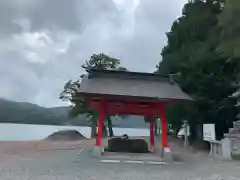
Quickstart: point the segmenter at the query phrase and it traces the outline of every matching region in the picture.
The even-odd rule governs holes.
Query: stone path
[[[240,162],[225,162],[207,158],[207,154],[196,152],[192,153],[191,150],[186,150],[182,148],[176,143],[170,142],[170,145],[175,152],[185,160],[179,165],[166,163],[158,159],[158,163],[154,163],[154,157],[145,156],[144,162],[139,162],[139,159],[131,155],[130,159],[123,156],[119,159],[115,159],[115,154],[110,159],[111,155],[101,159],[95,159],[91,157],[91,152],[89,148],[94,145],[95,140],[86,140],[88,141],[74,142],[57,142],[51,143],[47,142],[15,143],[0,143],[0,180],[49,180],[53,179],[62,180],[141,180],[216,180],[240,180]],[[115,160],[115,162],[110,162],[110,160]]]

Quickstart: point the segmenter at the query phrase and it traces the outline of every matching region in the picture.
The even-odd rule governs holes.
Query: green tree
[[[238,59],[239,61],[240,55],[240,32],[239,34],[240,28],[240,23],[239,19],[240,15],[240,1],[238,0],[225,0],[225,2],[222,13],[219,16],[219,23],[222,28],[221,41],[220,48],[227,54],[228,54],[231,59]]]
[[[172,131],[173,129],[173,134],[177,136],[177,134],[180,129],[182,125],[182,121],[186,118],[185,112],[186,114],[186,112],[184,108],[185,108],[185,106],[180,104],[172,104],[174,105],[169,105],[166,110],[167,111],[166,116],[167,116],[168,124],[172,125],[171,126]]]
[[[145,115],[144,120],[146,123],[151,123],[149,122],[154,121],[154,132],[157,137],[158,134],[158,127],[159,129],[157,121],[157,117],[150,117],[146,116]]]
[[[235,80],[235,75],[237,72],[237,64],[234,62],[227,62],[228,57],[229,56],[217,50],[219,46],[222,29],[219,25],[218,17],[222,10],[222,2],[215,0],[192,0],[184,5],[181,17],[176,20],[171,27],[171,31],[167,33],[168,44],[162,49],[162,60],[157,67],[160,73],[177,74],[181,75],[173,78],[179,83],[183,90],[192,96],[196,101],[190,106],[180,106],[167,110],[176,115],[169,118],[172,123],[178,120],[186,119],[190,122],[191,131],[196,122],[213,122],[217,124],[219,136],[224,133],[235,119],[237,111],[235,106],[236,100],[230,97],[232,93],[236,90],[232,85]],[[177,117],[180,111],[184,111],[178,118]]]
[[[80,114],[84,114],[89,121],[89,125],[90,124],[92,129],[91,132],[91,137],[95,137],[96,135],[97,130],[96,130],[98,119],[98,115],[96,111],[94,111],[87,106],[86,105],[81,99],[78,99],[74,98],[80,87],[80,80],[73,81],[71,80],[65,84],[64,89],[61,93],[59,98],[65,101],[68,101],[72,103],[71,109],[69,113],[69,116],[72,117],[76,117]]]
[[[113,58],[109,56],[102,53],[100,54],[93,54],[90,58],[90,60],[85,62],[86,63],[81,66],[86,69],[87,69],[91,68],[105,70],[117,70],[119,68],[123,69],[122,68],[124,67],[120,67],[120,61],[119,59]]]
[[[79,115],[80,114],[85,114],[88,119],[92,129],[91,134],[92,137],[96,136],[98,117],[98,112],[94,110],[89,108],[85,103],[78,98],[74,98],[77,92],[80,87],[80,79],[76,81],[70,81],[65,84],[64,89],[60,96],[60,99],[70,101],[72,104],[72,108],[70,114],[71,116],[75,117]],[[126,71],[126,68],[120,66],[120,60],[113,58],[102,53],[100,54],[93,54],[90,58],[90,60],[85,62],[82,66],[86,71],[91,68],[105,70],[122,70]],[[109,115],[105,117],[105,122],[107,122],[107,124],[109,132],[109,136],[114,136],[112,126],[112,119]],[[104,124],[104,134],[106,134],[106,127]],[[85,76],[80,76],[83,77]]]
[[[91,68],[105,70],[113,70],[126,71],[128,70],[124,67],[120,66],[120,60],[115,58],[113,58],[109,56],[102,53],[100,54],[93,54],[90,59],[90,60],[85,62],[85,63],[82,67],[86,69],[86,70]],[[108,128],[110,137],[114,136],[113,130],[112,127],[112,119],[110,116],[106,116],[105,120],[107,123]]]

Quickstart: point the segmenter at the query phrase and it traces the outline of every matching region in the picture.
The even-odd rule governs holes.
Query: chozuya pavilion
[[[95,155],[101,156],[103,152],[102,139],[104,120],[105,115],[138,115],[152,117],[160,117],[162,130],[162,144],[164,156],[168,156],[171,152],[169,148],[167,134],[166,106],[170,103],[174,103],[176,101],[191,101],[192,99],[180,89],[180,88],[172,79],[170,75],[166,75],[154,73],[146,73],[123,71],[106,70],[88,69],[88,75],[84,76],[78,92],[77,97],[82,99],[92,108],[99,112],[98,131],[96,142],[94,149]],[[150,123],[150,140],[151,148],[154,148],[154,142],[153,123]]]

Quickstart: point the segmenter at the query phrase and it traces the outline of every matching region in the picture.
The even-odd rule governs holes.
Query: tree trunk
[[[189,122],[190,132],[189,140],[189,144],[192,145],[192,144],[196,139],[197,141],[196,136],[196,124],[194,123]]]
[[[178,128],[174,128],[174,134],[177,138],[178,134],[178,133],[181,128],[177,127]]]
[[[109,116],[107,120],[108,125],[109,135],[111,137],[115,136],[114,135],[112,124],[112,121]]]
[[[92,138],[96,137],[97,133],[97,124],[96,123],[92,123],[91,128],[91,136]]]
[[[184,121],[184,147],[187,148],[189,144],[188,141],[188,125],[187,121]]]
[[[104,125],[103,130],[103,136],[106,137],[107,135],[107,130],[106,125]]]
[[[157,120],[155,120],[155,124],[154,128],[155,136],[158,136],[158,125]]]

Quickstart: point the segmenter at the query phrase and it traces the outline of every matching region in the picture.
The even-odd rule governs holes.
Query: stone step
[[[103,159],[98,162],[105,163],[121,163],[136,164],[142,164],[157,165],[166,165],[166,162],[160,161],[140,161],[134,160],[136,161],[132,160],[119,160],[107,159]]]
[[[110,152],[105,152],[103,156],[102,157],[103,159],[107,159],[120,160],[139,161],[162,161],[163,159],[159,154],[151,153],[122,153],[116,152],[118,153]]]

